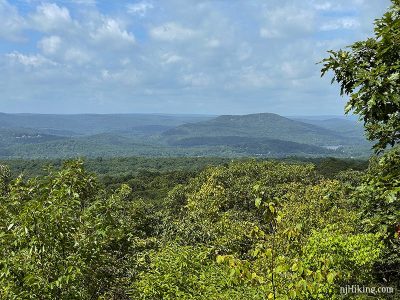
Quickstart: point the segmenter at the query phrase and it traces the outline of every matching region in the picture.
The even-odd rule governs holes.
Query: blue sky
[[[271,112],[288,115],[342,114],[345,98],[338,97],[338,88],[330,85],[330,78],[320,78],[320,66],[315,64],[326,56],[326,50],[340,48],[372,35],[373,20],[381,16],[390,4],[389,0],[171,0],[118,1],[74,0],[53,1],[18,0],[0,0],[0,19],[2,23],[0,30],[0,112],[65,113],[172,113],[221,114],[242,114],[260,112]]]

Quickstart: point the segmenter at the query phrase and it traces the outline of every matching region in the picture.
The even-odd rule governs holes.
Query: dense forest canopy
[[[385,242],[394,241],[394,228],[385,226],[386,240],[382,240],[382,226],[390,224],[394,218],[386,213],[394,202],[388,202],[379,213],[365,202],[360,203],[359,199],[385,199],[391,177],[383,188],[374,188],[371,194],[371,182],[377,172],[388,172],[387,165],[371,164],[367,177],[361,172],[341,167],[324,176],[319,170],[324,164],[329,167],[329,160],[316,166],[311,163],[245,160],[230,163],[219,162],[213,167],[200,166],[191,172],[179,169],[179,163],[171,169],[156,173],[140,171],[122,179],[116,171],[115,183],[109,178],[100,180],[84,170],[82,162],[72,161],[64,164],[61,169],[49,169],[47,174],[26,179],[19,177],[13,178],[9,168],[2,166],[1,247],[1,290],[3,298],[82,299],[97,297],[107,299],[264,299],[274,290],[278,299],[290,294],[290,299],[333,298],[338,292],[337,286],[350,279],[365,284],[383,277],[391,283],[396,282],[396,272],[388,274],[386,264],[396,265],[396,249],[391,250]],[[380,228],[365,226],[368,217]],[[276,274],[273,283],[267,274]],[[391,189],[396,190],[395,180]],[[157,163],[165,164],[166,160]]]

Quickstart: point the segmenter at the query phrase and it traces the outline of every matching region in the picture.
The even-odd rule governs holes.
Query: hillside
[[[330,117],[326,118],[317,119],[311,118],[293,118],[293,119],[301,122],[310,124],[334,131],[346,136],[355,138],[359,138],[364,136],[364,128],[362,123],[352,118],[347,118]]]
[[[163,135],[169,144],[177,144],[181,140],[191,138],[191,139],[203,137],[225,137],[230,136],[243,137],[277,139],[292,142],[322,146],[347,145],[357,143],[363,144],[363,140],[361,136],[356,139],[326,128],[286,118],[276,114],[266,113],[254,114],[239,116],[228,115],[193,124],[185,124],[164,132]]]
[[[214,118],[210,116],[160,115],[131,114],[121,115],[45,115],[23,114],[0,114],[0,158],[64,158],[81,156],[92,157],[137,156],[206,156],[239,157],[247,156],[280,157],[291,155],[302,156],[318,156],[359,157],[368,155],[368,147],[363,140],[361,134],[344,130],[348,124],[338,121],[330,128],[293,120],[274,114],[265,113],[239,116],[222,116]]]
[[[262,138],[257,138],[237,136],[218,136],[214,137],[199,137],[185,138],[169,142],[174,146],[186,147],[211,146],[209,147],[218,146],[223,146],[231,148],[243,153],[247,153],[250,155],[277,155],[281,154],[292,155],[301,155],[314,154],[318,155],[327,154],[325,155],[333,154],[333,152],[324,148],[312,145],[304,144],[276,139]]]

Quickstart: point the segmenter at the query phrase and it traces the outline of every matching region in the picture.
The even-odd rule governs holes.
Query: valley
[[[167,157],[206,156],[235,157],[272,157],[299,156],[322,157],[326,156],[366,158],[370,155],[370,145],[363,136],[362,126],[354,120],[342,118],[321,119],[323,120],[289,118],[269,113],[258,113],[260,114],[214,116],[200,115],[125,114],[115,115],[49,115],[27,114],[0,114],[0,158],[56,158],[134,156]]]

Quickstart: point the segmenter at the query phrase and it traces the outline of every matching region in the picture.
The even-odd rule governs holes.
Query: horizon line
[[[251,115],[262,114],[274,114],[279,115],[285,117],[349,117],[356,116],[352,114],[347,115],[343,113],[344,114],[281,114],[273,112],[265,112],[243,113],[231,113],[227,114],[209,113],[175,113],[153,112],[132,112],[124,113],[120,112],[112,113],[97,113],[93,112],[71,113],[64,113],[60,112],[54,113],[49,113],[27,112],[6,112],[0,111],[0,114],[13,115],[37,115],[48,116],[55,115],[66,116],[89,115],[150,115],[173,116],[230,116],[228,115],[239,116]]]

